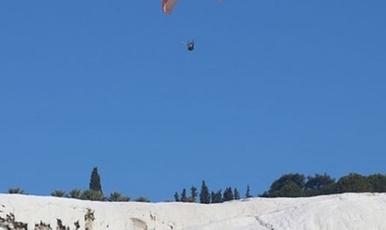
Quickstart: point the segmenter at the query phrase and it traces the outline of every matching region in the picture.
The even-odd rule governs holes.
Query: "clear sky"
[[[92,168],[97,165],[105,194],[117,191],[134,198],[143,195],[153,201],[172,200],[174,192],[193,186],[200,188],[203,179],[212,191],[236,186],[242,194],[250,184],[252,194],[256,195],[268,190],[272,182],[283,174],[293,172],[305,174],[326,173],[337,179],[351,172],[364,174],[385,173],[386,151],[386,4],[385,0],[332,0],[328,1],[246,0],[179,0],[171,16],[164,15],[161,9],[161,0],[137,1],[103,1],[99,0],[65,1],[40,0],[36,1],[0,1],[0,159],[2,175],[0,182],[0,192],[6,192],[11,187],[20,187],[30,194],[47,195],[58,188],[67,191],[76,188],[87,189]],[[196,49],[192,52],[187,51],[184,42],[195,39]]]

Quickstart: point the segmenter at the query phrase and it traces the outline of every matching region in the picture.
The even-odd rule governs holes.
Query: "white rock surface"
[[[89,230],[221,230],[386,230],[386,194],[360,193],[362,194],[349,193],[344,194],[303,198],[252,198],[245,200],[209,205],[189,203],[177,203],[173,202],[157,203],[118,202],[94,202],[65,198],[30,196],[32,195],[0,194],[0,215],[3,219],[9,213],[15,214],[15,220],[28,224],[28,229],[34,229],[35,224],[42,222],[50,225],[52,229],[56,229],[58,219],[71,230],[76,230],[74,223],[78,221],[82,230],[86,227],[85,215],[91,212],[94,216],[94,220],[90,222]]]

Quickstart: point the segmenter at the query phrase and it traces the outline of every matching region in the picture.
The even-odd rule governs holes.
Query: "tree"
[[[382,192],[386,192],[386,176],[381,174],[372,174],[367,177],[367,179],[370,183],[372,186],[372,192],[377,192],[381,193]]]
[[[180,202],[179,194],[176,192],[175,191],[174,197],[176,202]]]
[[[61,190],[56,190],[52,192],[51,195],[51,196],[60,197],[67,197],[67,195],[65,191]]]
[[[89,189],[92,190],[97,191],[103,194],[101,184],[101,180],[98,172],[98,168],[96,167],[94,167],[92,171],[89,185]]]
[[[69,197],[71,198],[78,199],[82,199],[82,191],[79,189],[74,189],[69,192]]]
[[[270,197],[268,191],[264,191],[263,193],[258,195],[258,197],[262,197],[266,198]]]
[[[25,191],[20,188],[16,187],[18,188],[12,188],[8,189],[8,193],[11,194],[26,194]]]
[[[315,174],[314,178],[310,176],[307,177],[307,181],[304,188],[305,190],[305,194],[308,196],[312,196],[324,194],[329,194],[333,192],[332,188],[334,187],[335,181],[335,180],[325,173],[324,175],[319,174]]]
[[[222,197],[222,191],[221,189],[216,192],[213,192],[212,190],[211,194],[211,203],[221,203],[223,202]]]
[[[370,192],[372,189],[372,185],[367,178],[359,174],[355,173],[351,173],[347,176],[341,177],[337,183],[337,193],[354,192]]]
[[[251,186],[247,185],[247,188],[245,196],[246,198],[250,198],[253,197],[250,193],[250,187]]]
[[[240,200],[240,194],[238,190],[236,189],[238,188],[235,188],[233,193],[234,195],[234,200]]]
[[[184,188],[181,193],[181,200],[180,198],[181,202],[187,202],[188,198],[187,200],[186,189]]]
[[[137,202],[150,202],[150,200],[145,197],[141,196],[137,198],[134,200]]]
[[[110,195],[107,199],[108,201],[113,202],[126,202],[130,201],[130,198],[128,196],[124,196],[120,193],[118,192],[114,192],[110,194]]]
[[[105,198],[101,192],[99,191],[94,190],[90,189],[89,190],[85,190],[82,194],[82,198],[83,200],[100,201],[104,201],[105,199]]]
[[[203,179],[200,193],[200,203],[207,204],[211,203],[210,202],[210,195],[209,190],[206,184],[205,185],[205,181]]]
[[[273,182],[268,193],[270,197],[284,197],[288,196],[291,197],[295,197],[304,196],[303,189],[305,185],[305,176],[302,174],[294,173],[296,174],[286,174],[282,176],[278,179]],[[290,194],[286,195],[286,193],[287,192]]]
[[[231,187],[229,187],[225,189],[223,196],[223,201],[229,201],[234,200],[234,197],[233,192]]]
[[[189,202],[196,202],[196,198],[198,194],[197,189],[196,187],[192,186],[191,189],[191,195],[189,199]]]
[[[287,183],[282,187],[278,190],[269,195],[272,197],[300,197],[304,196],[303,190],[298,186],[299,185],[292,181],[288,183]]]

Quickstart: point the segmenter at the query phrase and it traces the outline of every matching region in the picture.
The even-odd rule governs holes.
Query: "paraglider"
[[[175,4],[176,4],[177,0],[163,0],[162,5],[163,12],[166,14],[170,14],[169,15],[171,14]]]
[[[170,15],[172,12],[174,8],[174,7],[178,0],[162,0],[162,9],[165,14]],[[193,51],[194,49],[194,45],[195,45],[193,40],[191,41],[189,41],[186,45],[188,51]],[[220,2],[223,0],[218,0],[216,1]]]
[[[194,41],[193,40],[191,41],[186,44],[188,51],[193,51],[194,49]]]
[[[178,0],[163,0],[162,3],[162,8],[164,13],[170,15],[172,12],[174,7]],[[222,0],[217,0],[218,2],[222,2]]]

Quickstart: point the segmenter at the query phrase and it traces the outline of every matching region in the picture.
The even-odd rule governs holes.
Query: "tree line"
[[[326,174],[316,174],[313,176],[307,176],[297,173],[292,173],[283,175],[272,183],[269,190],[255,196],[258,197],[265,197],[269,198],[278,197],[307,197],[321,195],[326,195],[350,192],[386,192],[386,175],[382,174],[373,174],[366,176],[361,175],[357,173],[351,173],[337,180]],[[245,194],[242,196],[237,188],[227,187],[224,190],[220,189],[210,191],[204,179],[201,185],[200,191],[194,186],[190,187],[189,193],[186,188],[182,189],[181,193],[174,192],[174,202],[187,202],[207,204],[214,203],[220,203],[228,201],[254,197],[251,193],[249,185],[247,185]],[[113,192],[106,196],[103,194],[100,176],[97,167],[94,167],[91,173],[89,185],[89,189],[83,191],[79,189],[74,189],[69,192],[61,190],[54,190],[50,196],[71,198],[96,201],[125,202],[131,201],[131,198],[118,192]],[[19,188],[10,188],[7,193],[13,193],[26,194],[25,191]],[[133,200],[139,202],[151,202],[145,197],[141,196]]]
[[[386,192],[386,175],[380,174],[372,174],[368,176],[364,176],[357,173],[351,173],[348,175],[341,177],[338,181],[326,174],[316,174],[313,176],[305,176],[304,174],[295,173],[285,174],[271,184],[270,189],[255,197],[265,197],[269,198],[278,197],[308,197],[312,196],[336,194],[351,192],[355,193],[370,192],[378,192],[376,193]],[[223,192],[220,190],[210,192],[204,180],[199,195],[199,203],[219,203],[227,201],[240,199],[240,194],[236,187],[233,191],[231,187],[226,188]],[[197,193],[196,189],[193,185],[191,188],[191,194],[188,198],[186,195],[186,189],[182,190],[181,194],[175,193],[174,196],[176,202],[196,202]],[[247,188],[245,198],[253,197],[250,193],[249,185]]]
[[[260,195],[262,197],[304,197],[320,195],[325,195],[352,192],[354,193],[371,192],[379,193],[386,192],[386,175],[377,173],[366,176],[356,173],[351,173],[348,175],[341,177],[338,181],[326,174],[316,174],[313,176],[309,176],[305,177],[304,174],[294,173],[292,174],[285,174],[273,182],[269,190]]]
[[[233,200],[240,200],[241,196],[239,190],[236,188],[232,189],[232,187],[226,187],[223,192],[222,189],[220,189],[214,191],[210,191],[206,183],[203,179],[201,187],[199,194],[195,186],[191,186],[190,190],[190,194],[188,197],[186,188],[183,188],[180,194],[177,192],[175,192],[174,197],[174,201],[179,202],[193,202],[193,203],[197,202],[205,204],[214,203],[220,203]],[[250,188],[248,184],[246,192],[244,198],[254,197],[250,193]]]
[[[122,194],[119,192],[113,192],[108,195],[110,196],[105,196],[102,190],[101,181],[100,175],[99,175],[97,167],[94,167],[91,173],[89,185],[89,189],[85,190],[78,189],[74,189],[69,192],[62,190],[56,190],[51,193],[51,196],[71,198],[84,200],[99,201],[122,202],[126,202],[131,201],[131,198]],[[25,191],[19,188],[10,188],[7,193],[16,194],[27,194]],[[139,202],[151,202],[145,197],[141,196],[133,200]]]

